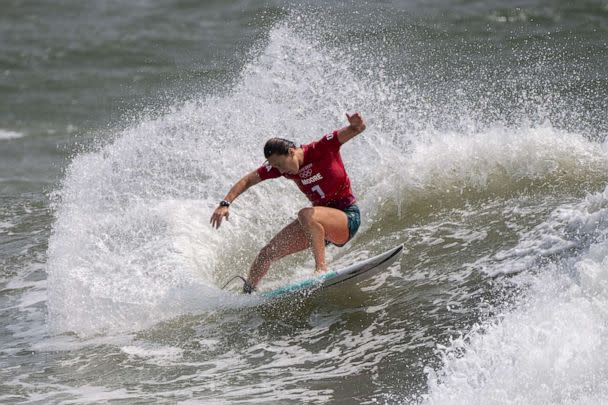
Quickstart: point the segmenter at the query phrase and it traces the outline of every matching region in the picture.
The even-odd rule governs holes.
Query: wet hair
[[[282,155],[288,155],[289,148],[296,148],[295,142],[281,138],[270,138],[264,146],[264,155],[266,159],[275,154]]]

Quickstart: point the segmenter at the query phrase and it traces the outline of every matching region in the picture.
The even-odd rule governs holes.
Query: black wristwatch
[[[227,200],[222,200],[219,204],[220,207],[228,207],[230,206],[230,202],[226,201]]]

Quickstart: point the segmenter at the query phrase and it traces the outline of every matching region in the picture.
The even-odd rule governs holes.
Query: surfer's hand
[[[212,228],[216,228],[217,230],[220,226],[223,218],[225,216],[227,221],[229,218],[229,207],[221,206],[216,208],[210,220],[211,225],[212,223]]]
[[[357,112],[351,115],[350,116],[347,112],[346,114],[349,124],[350,129],[354,130],[358,132],[362,132],[366,127],[363,119],[360,114]]]

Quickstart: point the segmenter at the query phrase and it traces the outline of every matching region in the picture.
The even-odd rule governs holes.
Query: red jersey
[[[293,180],[314,206],[324,206],[336,208],[341,210],[355,203],[356,200],[352,192],[349,178],[345,170],[340,154],[340,145],[336,130],[331,134],[325,135],[319,140],[301,146],[304,153],[304,159],[297,174],[282,173],[277,169],[266,163],[256,170],[261,180],[265,180],[282,176]]]

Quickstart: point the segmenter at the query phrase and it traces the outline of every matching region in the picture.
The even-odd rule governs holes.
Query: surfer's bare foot
[[[314,273],[315,275],[319,275],[327,272],[328,270],[327,266],[325,265],[321,265],[323,266],[317,266]]]
[[[256,291],[256,289],[254,285],[248,280],[244,280],[243,293],[246,294],[250,294]]]

